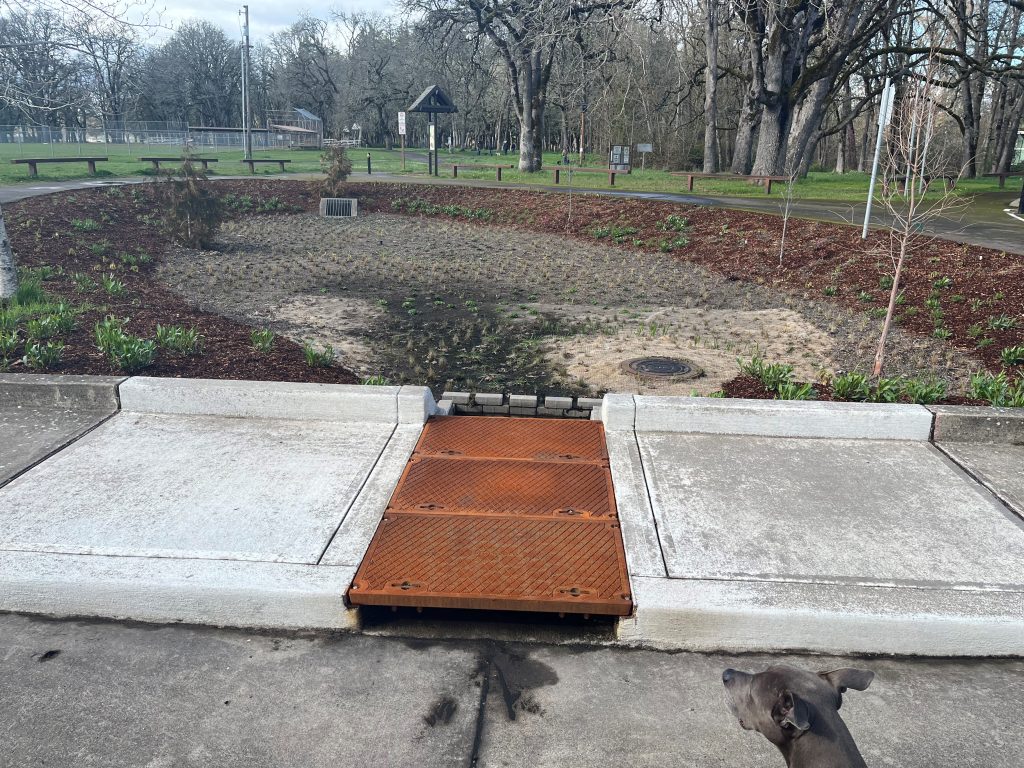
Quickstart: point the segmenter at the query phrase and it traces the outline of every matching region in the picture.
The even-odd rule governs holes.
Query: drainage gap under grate
[[[646,378],[692,379],[703,375],[703,370],[691,362],[677,358],[665,357],[645,357],[633,359],[625,362],[621,366],[624,372]]]

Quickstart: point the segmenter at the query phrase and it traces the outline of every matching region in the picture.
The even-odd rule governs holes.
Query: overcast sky
[[[388,12],[393,10],[394,3],[390,0],[299,0],[293,3],[276,0],[248,0],[252,40],[262,39],[294,22],[303,11],[321,18],[328,18],[331,10]],[[193,18],[201,18],[220,26],[233,40],[240,37],[241,21],[239,14],[243,4],[224,0],[163,0],[165,7],[163,23],[173,28],[178,22]]]

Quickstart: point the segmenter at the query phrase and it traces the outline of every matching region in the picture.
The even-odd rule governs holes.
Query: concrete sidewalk
[[[0,615],[0,667],[4,680],[0,703],[0,764],[7,766],[187,767],[258,768],[427,768],[457,766],[486,768],[661,768],[665,766],[780,768],[784,760],[763,737],[742,730],[725,706],[720,671],[729,666],[752,671],[782,661],[817,671],[852,666],[870,669],[877,675],[867,691],[846,693],[841,712],[869,766],[911,768],[1017,768],[1024,763],[1024,664],[1019,660],[910,660],[748,655],[738,657],[577,646],[350,635],[308,637],[213,629],[44,620]]]
[[[1024,413],[980,408],[927,409],[923,407],[607,395],[601,408],[636,612],[618,624],[616,643],[704,651],[799,651],[947,656],[1024,655],[1024,530],[1020,462]],[[8,451],[9,482],[0,489],[0,610],[270,628],[359,629],[360,614],[344,606],[343,597],[422,429],[437,407],[427,389],[138,378],[61,381],[61,377],[8,376],[5,385],[14,394],[0,402],[1,445],[23,445],[33,435],[42,448]],[[51,407],[19,410],[26,402],[51,403]]]

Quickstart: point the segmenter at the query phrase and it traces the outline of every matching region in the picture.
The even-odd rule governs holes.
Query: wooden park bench
[[[1022,175],[1022,172],[996,172],[992,173],[987,173],[983,174],[983,177],[999,178],[999,188],[1004,188],[1007,177],[1008,178],[1018,177]]]
[[[179,157],[139,157],[138,160],[142,162],[148,162],[152,163],[154,170],[159,171],[161,163],[184,163],[187,159],[193,163],[201,163],[204,171],[209,170],[209,163],[217,163],[217,159],[200,158],[196,157],[191,158]]]
[[[687,176],[687,191],[693,191],[695,178],[707,178],[725,180],[747,180],[753,182],[759,182],[765,185],[767,195],[771,194],[772,186],[773,182],[788,182],[790,177],[782,175],[765,175],[753,174],[749,175],[693,172],[686,171],[682,172],[674,172],[670,175],[677,176]]]
[[[576,167],[569,166],[567,167],[557,167],[553,169],[553,183],[557,185],[560,184],[561,171],[567,171],[573,174],[578,173],[596,173],[607,174],[610,186],[615,186],[615,176],[622,174],[628,175],[630,171],[622,171],[605,168],[598,168]]]
[[[63,163],[84,162],[88,163],[89,175],[96,176],[96,163],[101,162],[108,161],[108,157],[58,157],[53,158],[18,158],[10,160],[12,164],[27,164],[29,167],[29,177],[38,177],[38,172],[37,165],[41,163]]]
[[[247,164],[251,174],[255,174],[255,165],[260,164],[275,163],[279,165],[281,172],[285,172],[285,164],[293,161],[286,159],[272,159],[264,158],[262,159],[255,159],[241,160],[240,162]]]
[[[496,181],[502,181],[502,171],[508,169],[515,169],[515,164],[489,164],[467,163],[464,164],[452,164],[453,178],[458,178],[458,170],[460,167],[471,170],[483,168],[492,168],[496,170]]]

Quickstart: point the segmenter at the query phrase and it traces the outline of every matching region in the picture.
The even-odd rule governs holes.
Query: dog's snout
[[[731,668],[728,668],[723,671],[722,676],[723,683],[727,685],[734,679],[735,675],[735,670]]]

